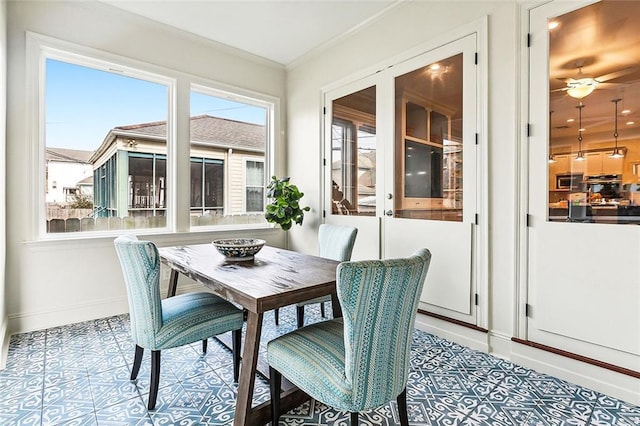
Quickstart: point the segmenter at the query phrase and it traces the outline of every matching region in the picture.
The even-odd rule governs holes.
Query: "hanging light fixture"
[[[578,108],[579,112],[578,138],[579,146],[577,155],[575,159],[577,161],[584,161],[585,159],[581,144],[583,139],[582,134],[583,129],[581,123],[582,111],[582,107],[583,109],[585,105],[581,102],[576,108]]]
[[[618,123],[617,118],[618,114],[617,112],[618,102],[622,100],[619,98],[611,101],[615,103],[614,128],[614,134],[615,146],[613,152],[608,156],[611,158],[624,158],[624,152],[618,148]]]
[[[579,71],[577,77],[571,79],[567,83],[567,94],[572,97],[579,99],[581,99],[589,95],[595,90],[599,83],[599,81],[593,78],[586,76],[582,73],[582,67],[579,67]]]

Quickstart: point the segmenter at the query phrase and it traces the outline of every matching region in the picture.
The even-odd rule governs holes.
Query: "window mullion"
[[[171,194],[170,198],[172,205],[170,210],[174,216],[173,221],[176,232],[189,232],[190,224],[190,130],[190,83],[185,79],[178,79],[174,95],[175,101],[175,108],[172,115],[175,123],[174,138],[168,135],[170,141],[169,148],[171,154],[171,167],[172,175],[169,188]]]

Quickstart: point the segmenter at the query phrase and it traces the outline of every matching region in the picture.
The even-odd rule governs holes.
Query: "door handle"
[[[393,216],[393,210],[390,209],[385,211],[385,215],[391,217]]]

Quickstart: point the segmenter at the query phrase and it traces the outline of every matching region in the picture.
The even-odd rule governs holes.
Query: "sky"
[[[143,123],[167,120],[167,87],[163,85],[51,59],[46,60],[46,146],[51,147],[93,151],[98,148],[110,130],[115,127]],[[192,92],[191,99],[191,116],[204,114],[258,124],[265,124],[265,109],[208,95]]]

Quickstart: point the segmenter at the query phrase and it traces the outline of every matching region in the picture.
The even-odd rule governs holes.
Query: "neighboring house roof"
[[[266,139],[266,126],[205,115],[190,117],[190,135],[191,143],[226,149],[237,149],[258,152],[264,152]],[[92,163],[98,159],[117,137],[136,138],[143,138],[159,140],[165,140],[167,133],[167,122],[163,121],[153,122],[113,127],[107,135],[101,145],[90,159]]]
[[[265,146],[265,126],[205,115],[190,117],[190,136],[191,142],[201,143],[207,145],[255,150],[264,150]],[[137,133],[142,136],[165,137],[167,133],[165,121],[114,127],[115,131],[121,130],[127,132],[127,134]]]
[[[60,148],[46,147],[46,161],[67,162],[71,163],[75,163],[90,164],[89,160],[94,152],[94,151],[77,150],[71,149]]]
[[[93,185],[93,176],[90,176],[86,178],[82,180],[81,180],[76,184],[79,185]]]

